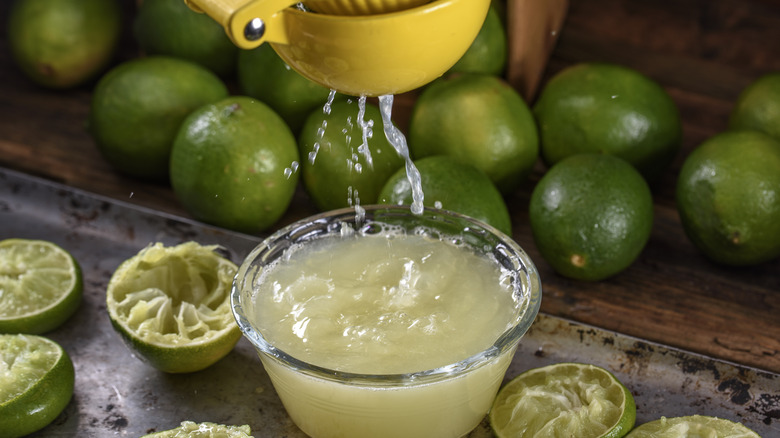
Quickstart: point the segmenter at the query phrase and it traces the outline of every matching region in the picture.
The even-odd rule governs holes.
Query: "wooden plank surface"
[[[526,213],[531,190],[544,168],[540,163],[528,184],[506,199],[512,213],[515,239],[530,253],[541,271],[544,293],[542,311],[680,348],[775,372],[780,372],[780,259],[748,268],[725,267],[708,261],[692,246],[683,233],[675,207],[674,190],[677,172],[686,154],[705,139],[725,129],[729,113],[739,92],[762,73],[780,70],[780,2],[771,0],[572,0],[563,30],[542,81],[568,65],[584,61],[610,61],[636,68],[662,84],[678,104],[683,118],[684,146],[670,170],[654,190],[656,216],[652,236],[641,256],[628,270],[608,280],[591,284],[569,280],[555,274],[539,255],[531,235]],[[99,154],[85,128],[92,84],[68,91],[43,90],[28,82],[12,64],[4,32],[0,38],[0,166],[15,169],[80,188],[165,212],[187,216],[167,185],[144,183],[115,173]],[[300,190],[280,225],[316,212],[304,192]],[[125,29],[121,53],[116,62],[138,55],[129,31]],[[402,127],[414,96],[397,98],[396,114]],[[9,2],[0,2],[0,18],[5,24]],[[122,0],[128,18],[134,12],[133,0]]]

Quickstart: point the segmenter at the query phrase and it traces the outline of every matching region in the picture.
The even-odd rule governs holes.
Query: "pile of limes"
[[[650,188],[663,177],[680,148],[681,132],[680,116],[673,101],[658,84],[633,69],[604,63],[583,63],[561,70],[546,83],[533,109],[539,127],[542,159],[549,167],[536,186],[531,198],[529,215],[535,241],[543,257],[562,275],[575,279],[600,280],[622,271],[637,258],[650,236],[653,215]],[[765,262],[780,256],[780,127],[780,73],[771,73],[760,78],[744,90],[733,111],[728,131],[707,140],[686,157],[676,182],[676,199],[682,225],[691,242],[713,261],[734,265],[749,265]],[[607,156],[616,157],[632,165],[635,170],[606,170]]]
[[[319,211],[365,204],[410,202],[404,170],[409,167],[383,135],[382,117],[375,101],[339,95],[295,72],[266,43],[253,50],[236,50],[218,24],[178,0],[139,1],[132,32],[143,57],[123,62],[104,75],[95,86],[88,128],[105,160],[130,177],[169,184],[184,209],[197,220],[251,234],[263,233],[284,217],[299,185]],[[501,2],[493,2],[480,32],[467,52],[443,77],[416,91],[405,131],[411,159],[422,167],[426,207],[449,209],[478,218],[511,235],[506,199],[529,183],[529,175],[539,176],[528,206],[533,237],[543,258],[560,274],[574,279],[601,280],[623,271],[637,259],[650,237],[653,220],[652,190],[681,151],[682,125],[676,104],[657,82],[630,67],[606,63],[583,63],[563,69],[547,80],[532,107],[501,78],[507,61],[507,38]],[[779,196],[778,152],[775,143],[780,142],[780,72],[761,77],[740,96],[730,121],[730,131],[749,131],[753,134],[724,133],[690,154],[677,179],[677,205],[685,232],[701,251],[716,262],[740,265],[760,263],[780,256]],[[19,66],[36,81],[53,86],[74,86],[103,69],[114,52],[118,14],[105,0],[82,1],[19,0],[12,13],[9,39]],[[89,59],[78,59],[37,29],[55,23],[63,27],[75,8],[86,19],[101,21],[79,53]],[[615,157],[631,165],[629,169],[603,156]],[[47,14],[32,13],[45,6]],[[702,169],[717,169],[709,176]]]
[[[559,274],[573,279],[596,281],[616,275],[634,263],[650,238],[654,216],[651,186],[664,175],[680,147],[681,123],[676,105],[662,87],[634,69],[607,63],[581,63],[561,70],[546,83],[532,109],[539,128],[541,156],[547,168],[533,190],[529,205],[529,218],[534,240],[542,256]]]
[[[676,192],[677,206],[682,224],[691,241],[709,258],[720,263],[732,265],[752,265],[774,259],[780,255],[780,73],[770,73],[758,78],[741,93],[732,111],[728,131],[720,133],[702,143],[686,158],[680,171]]]
[[[392,176],[408,166],[385,137],[382,118],[375,102],[335,94],[292,70],[267,44],[252,50],[237,50],[217,23],[204,14],[196,13],[180,0],[146,0],[138,3],[131,30],[141,57],[116,64],[95,84],[87,128],[106,161],[120,173],[140,180],[168,184],[185,210],[198,220],[254,235],[271,227],[286,213],[299,181],[316,208],[324,210],[379,202],[382,189],[390,190],[404,174],[385,187]],[[452,209],[478,217],[509,234],[511,225],[503,196],[523,184],[538,156],[538,139],[532,114],[518,93],[500,80],[507,60],[507,42],[500,2],[492,4],[478,37],[445,78],[424,92],[416,106],[409,154],[417,160],[434,155],[451,155],[464,170],[455,179],[461,189],[449,191],[453,164],[431,159],[424,164],[426,185],[440,184],[439,194],[431,189],[426,206]],[[59,86],[75,86],[103,69],[114,53],[120,11],[107,8],[108,0],[53,2],[49,0],[18,0],[10,39],[18,44],[19,64],[26,73],[40,82],[36,72],[42,70],[39,53],[52,51],[65,60],[63,70],[80,78]],[[59,47],[55,37],[43,40],[26,37],[49,22],[61,29],[75,12],[99,21],[81,49],[95,60],[88,71],[81,73],[73,55]],[[46,8],[49,18],[34,16],[35,8]],[[399,193],[383,202],[407,202]],[[469,132],[473,126],[484,126],[479,131]]]

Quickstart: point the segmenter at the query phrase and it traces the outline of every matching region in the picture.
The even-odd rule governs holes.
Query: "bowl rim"
[[[428,384],[453,377],[460,376],[488,364],[509,351],[513,353],[519,342],[535,320],[541,306],[542,288],[538,271],[528,254],[509,236],[491,226],[473,218],[450,211],[426,207],[421,215],[414,215],[408,206],[380,205],[361,206],[358,211],[352,207],[324,212],[298,220],[278,230],[266,238],[249,253],[240,265],[233,282],[230,294],[231,308],[235,319],[242,333],[257,350],[261,357],[273,360],[292,370],[312,377],[360,386],[404,386]],[[325,225],[334,220],[339,226],[354,224],[358,216],[364,213],[366,222],[356,232],[360,233],[368,225],[384,222],[375,219],[377,212],[406,217],[417,217],[435,221],[445,219],[465,222],[468,226],[467,232],[487,233],[497,239],[502,245],[490,248],[519,264],[511,271],[518,272],[519,289],[514,292],[522,294],[519,314],[514,324],[506,330],[487,348],[473,355],[453,363],[425,370],[406,373],[372,374],[347,372],[308,363],[274,346],[250,323],[243,310],[242,293],[244,281],[252,273],[250,269],[256,260],[272,251],[277,251],[278,255],[272,254],[273,261],[288,248],[301,241],[316,239],[319,235],[314,236],[308,227]],[[280,250],[274,245],[290,235],[297,236],[296,242],[288,244]],[[339,232],[335,226],[331,226],[330,230],[319,234],[325,236]]]

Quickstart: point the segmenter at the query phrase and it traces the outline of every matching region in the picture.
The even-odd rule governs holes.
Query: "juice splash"
[[[380,112],[382,116],[383,130],[385,136],[396,152],[404,159],[407,176],[412,189],[413,201],[410,209],[415,214],[421,214],[423,210],[424,193],[423,193],[420,173],[412,161],[405,136],[392,122],[392,108],[394,100],[393,94],[378,97]],[[358,99],[358,113],[356,121],[361,128],[362,142],[352,154],[353,158],[346,163],[350,170],[361,174],[363,166],[359,161],[361,155],[369,169],[374,165],[368,143],[373,135],[374,120],[365,120],[367,98],[361,95]],[[313,144],[313,149],[307,157],[311,164],[315,164],[316,158],[321,148],[321,142],[328,127],[326,120],[317,131],[318,140]],[[359,210],[360,206],[359,194],[354,188],[349,187],[347,195],[348,203]],[[330,114],[330,109],[335,97],[336,91],[331,89],[328,99],[323,108],[324,114]],[[293,172],[297,167],[297,162],[291,167]],[[350,139],[345,143],[350,144]],[[349,119],[347,123],[353,123]],[[286,170],[286,176],[290,177]]]
[[[309,153],[308,158],[311,164],[315,164],[316,158],[321,147],[321,142],[324,137],[325,131],[327,128],[327,121],[323,120],[322,126],[318,127],[317,135],[317,139],[313,146],[313,150]],[[336,95],[336,90],[330,90],[329,95],[323,107],[323,113],[327,115],[330,114],[332,105]]]

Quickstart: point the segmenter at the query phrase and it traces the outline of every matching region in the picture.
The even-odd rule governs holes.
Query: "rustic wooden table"
[[[776,0],[572,0],[564,28],[545,74],[545,79],[566,66],[583,61],[612,61],[635,68],[661,83],[680,107],[684,129],[683,150],[655,191],[655,223],[650,241],[637,261],[627,270],[609,280],[593,283],[571,281],[555,274],[539,255],[530,233],[527,212],[530,191],[543,169],[541,164],[529,183],[507,199],[513,217],[514,237],[534,258],[542,275],[544,294],[541,311],[706,355],[774,372],[780,372],[780,260],[745,268],[722,267],[707,260],[686,240],[673,201],[676,175],[685,156],[703,140],[725,129],[732,105],[742,88],[763,73],[780,70],[780,3]],[[11,62],[5,32],[0,38],[0,165],[165,212],[187,216],[168,186],[144,183],[120,176],[103,160],[85,129],[92,84],[62,92],[40,89],[24,78]],[[316,212],[301,189],[280,225]],[[138,55],[127,28],[117,62]],[[401,98],[396,113],[402,116],[411,100]],[[0,3],[0,18],[5,24],[9,1]],[[133,14],[133,0],[122,0],[127,14]]]

